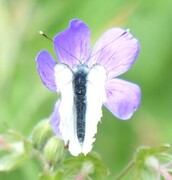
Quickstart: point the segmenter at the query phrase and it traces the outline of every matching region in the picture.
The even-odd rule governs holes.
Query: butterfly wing
[[[95,141],[94,136],[97,131],[97,125],[100,120],[102,116],[102,105],[106,99],[105,86],[105,82],[107,77],[106,70],[102,66],[98,65],[94,65],[90,70],[87,77],[87,82],[86,103],[85,126],[85,137],[83,143],[79,143],[77,136],[76,127],[76,111],[74,103],[74,99],[73,78],[73,72],[67,65],[63,64],[58,64],[55,68],[55,79],[57,84],[58,90],[61,95],[61,100],[59,108],[60,120],[60,132],[65,143],[69,145],[69,150],[72,155],[76,156],[82,152],[82,153],[86,154],[91,151],[92,147],[92,143]]]
[[[70,68],[70,67],[64,64],[57,64],[55,68],[55,78],[58,89],[57,91],[60,92],[61,96],[60,105],[59,104],[60,123],[59,128],[62,138],[67,146],[68,143],[70,153],[75,156],[81,153],[81,146],[77,138],[76,129],[76,112],[74,102],[74,96],[73,83],[73,79],[74,77],[73,72]]]
[[[83,144],[82,151],[85,155],[86,154],[91,151],[92,147],[92,144],[95,140],[94,136],[97,132],[97,125],[100,120],[102,116],[102,104],[105,102],[106,98],[105,87],[105,83],[107,76],[106,71],[103,66],[98,65],[94,65],[90,70],[88,74],[87,81],[87,92],[86,97],[87,105],[86,116],[86,120],[85,139]]]

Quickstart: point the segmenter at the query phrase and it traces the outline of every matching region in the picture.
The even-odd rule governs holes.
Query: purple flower
[[[49,89],[60,94],[61,98],[57,101],[51,117],[51,124],[53,129],[57,136],[64,140],[65,144],[69,144],[69,150],[71,154],[76,156],[80,153],[86,154],[91,151],[94,140],[94,136],[97,131],[97,124],[100,120],[102,116],[102,105],[109,109],[117,118],[125,120],[130,118],[135,110],[139,107],[141,92],[139,87],[135,84],[115,78],[118,76],[127,71],[133,64],[139,52],[139,42],[126,30],[118,28],[113,28],[104,33],[102,37],[96,43],[92,51],[90,49],[90,31],[87,25],[79,20],[75,19],[71,21],[70,25],[67,29],[55,36],[54,41],[54,48],[59,61],[58,64],[46,50],[41,51],[36,58],[38,71],[43,84]]]

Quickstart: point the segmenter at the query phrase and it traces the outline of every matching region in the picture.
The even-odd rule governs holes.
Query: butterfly
[[[117,118],[125,120],[130,118],[134,112],[140,105],[141,91],[138,85],[116,78],[119,75],[127,71],[134,63],[138,55],[140,47],[138,40],[131,35],[129,31],[119,28],[113,28],[104,33],[102,37],[96,43],[92,51],[90,49],[90,31],[87,25],[79,19],[73,19],[67,29],[56,35],[53,41],[54,47],[59,63],[57,63],[47,50],[42,50],[36,58],[38,72],[43,83],[47,88],[55,92],[59,93],[61,97],[56,101],[55,108],[51,116],[51,124],[52,128],[58,137],[64,141],[65,145],[67,145],[70,153],[75,156],[76,156],[83,152],[85,155],[91,151],[95,140],[95,135],[97,132],[97,125],[102,116],[102,107],[103,105],[109,109]]]

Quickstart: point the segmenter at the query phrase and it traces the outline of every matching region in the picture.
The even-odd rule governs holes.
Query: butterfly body
[[[95,65],[90,68],[83,64],[80,64],[73,69],[65,64],[57,64],[55,67],[55,75],[56,83],[58,86],[58,90],[61,95],[61,99],[59,107],[59,112],[61,119],[59,127],[62,136],[64,140],[65,144],[69,144],[69,149],[72,154],[76,155],[82,152],[86,155],[92,147],[92,143],[94,142],[94,135],[97,131],[97,124],[100,119],[102,115],[101,109],[102,105],[105,100],[105,90],[104,86],[106,79],[106,71],[103,67],[99,65]]]
[[[82,64],[78,66],[75,72],[74,73],[73,85],[74,93],[74,102],[76,118],[76,127],[77,137],[80,143],[83,143],[85,136],[85,123],[86,107],[87,101],[86,99],[87,83],[88,68],[86,65],[82,65]]]

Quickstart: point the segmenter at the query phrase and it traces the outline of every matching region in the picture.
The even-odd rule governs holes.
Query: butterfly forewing
[[[86,120],[85,139],[86,140],[84,140],[82,152],[85,154],[86,154],[91,151],[92,147],[92,143],[94,142],[94,135],[96,134],[97,130],[97,125],[100,120],[102,116],[102,105],[105,101],[106,97],[105,88],[105,83],[107,76],[106,71],[102,66],[98,65],[94,65],[90,70],[87,77],[87,87],[86,100],[87,102]]]

